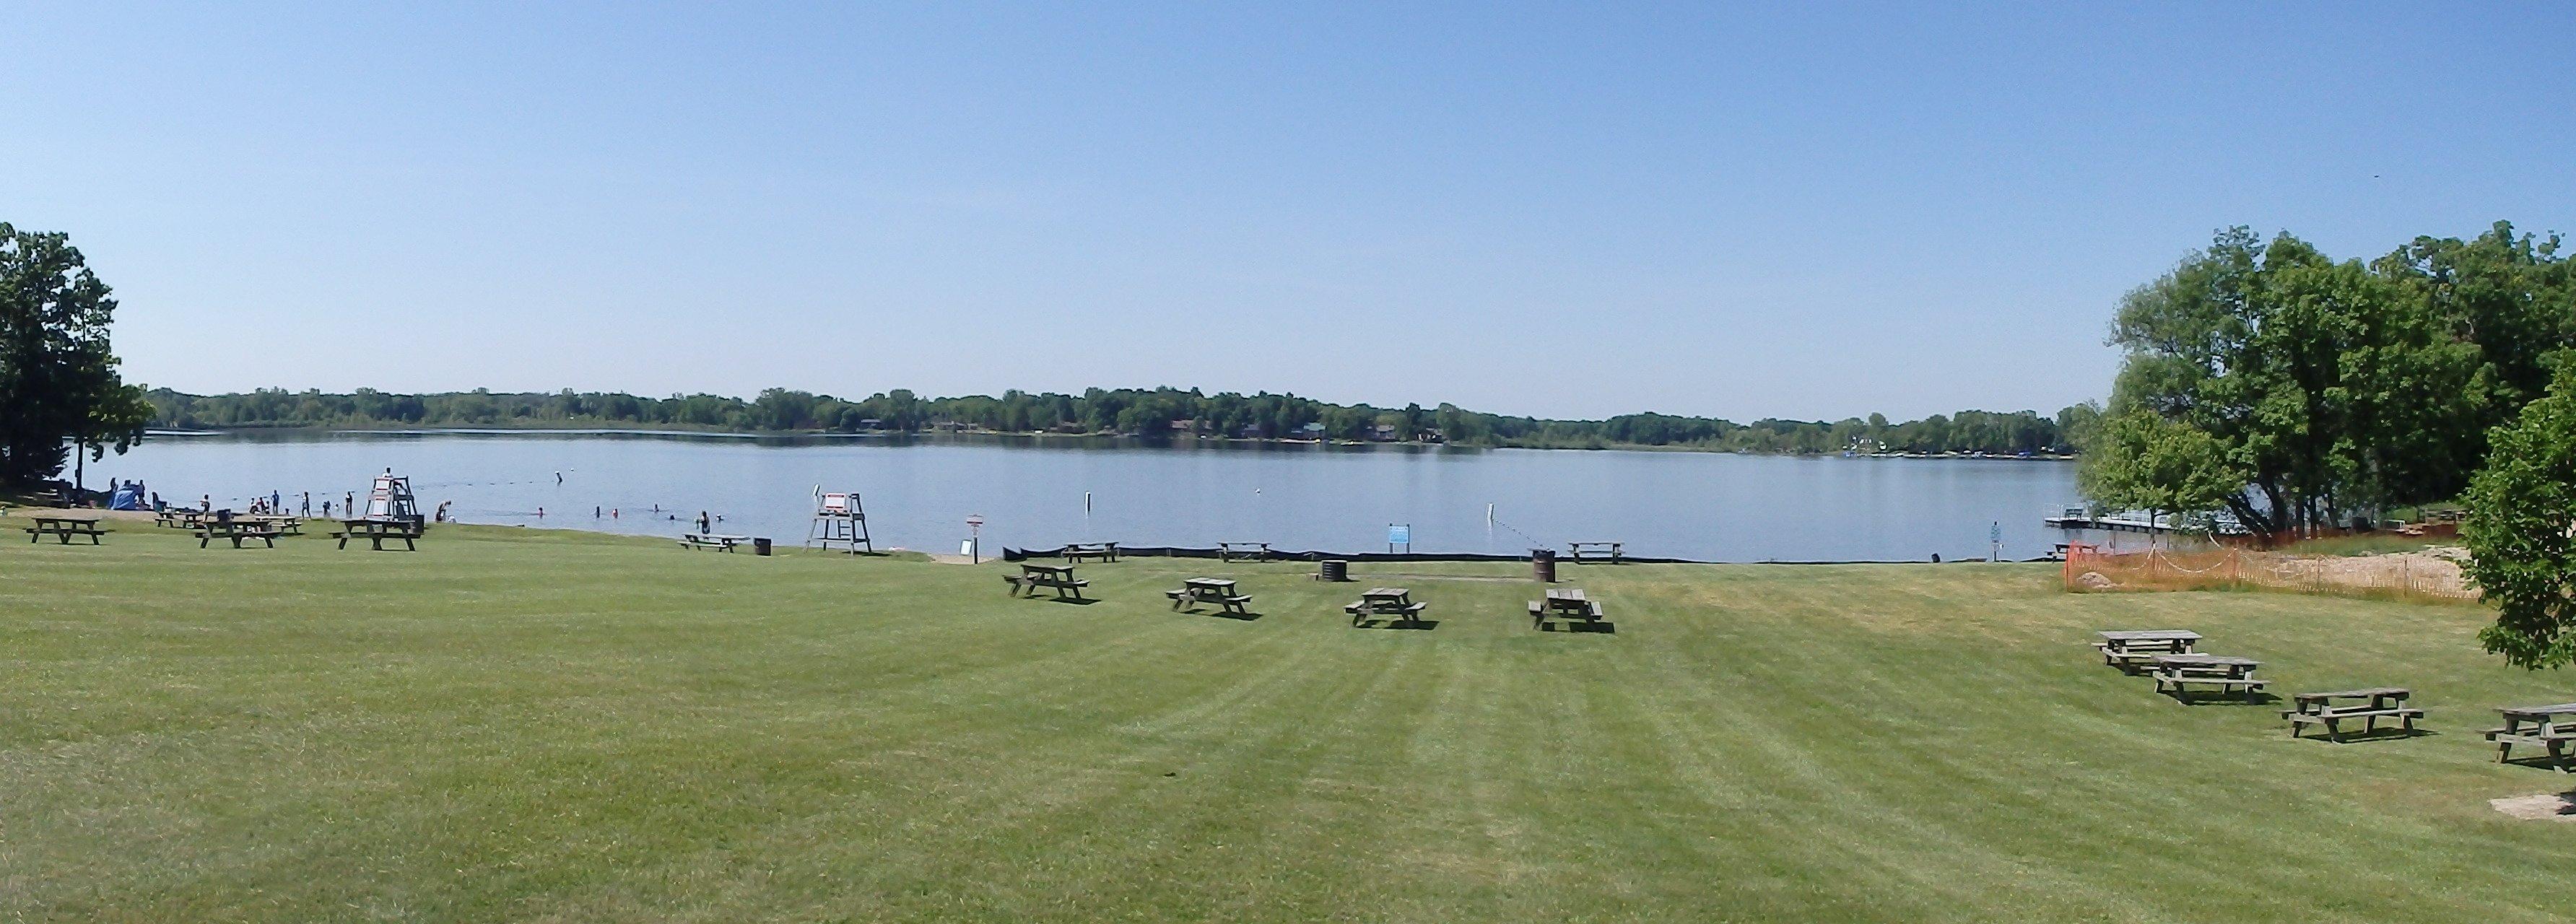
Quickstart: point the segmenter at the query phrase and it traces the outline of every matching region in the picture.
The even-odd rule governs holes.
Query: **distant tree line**
[[[855,400],[773,387],[748,400],[700,393],[659,398],[597,392],[395,394],[363,389],[349,394],[264,389],[247,393],[199,396],[162,389],[149,393],[156,427],[199,429],[291,427],[509,427],[606,426],[750,432],[909,433],[940,430],[1127,435],[1159,440],[1203,437],[1441,442],[1490,447],[1585,448],[1651,446],[1739,452],[1820,454],[1851,450],[1929,453],[2044,453],[2068,447],[2067,430],[2095,412],[2083,405],[2050,417],[2031,412],[1966,411],[1894,424],[1879,414],[1833,422],[1766,419],[1745,424],[1719,419],[1646,413],[1591,420],[1554,420],[1473,412],[1448,404],[1394,408],[1333,404],[1286,394],[1203,393],[1197,389],[1091,389],[1079,395],[1009,391],[999,396],[923,398],[901,388]]]

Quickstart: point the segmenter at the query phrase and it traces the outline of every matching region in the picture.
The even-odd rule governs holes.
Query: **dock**
[[[2062,516],[2044,518],[2043,523],[2049,527],[2066,530],[2085,530],[2155,534],[2179,533],[2198,534],[2202,530],[2155,522],[2142,517],[2114,516],[2109,515],[2095,516],[2078,509],[2069,508]],[[2247,532],[2231,518],[2221,516],[2214,525],[2214,532],[2220,535],[2240,535]]]

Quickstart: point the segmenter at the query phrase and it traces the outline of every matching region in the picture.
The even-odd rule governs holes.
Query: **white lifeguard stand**
[[[830,550],[836,542],[845,545],[850,553],[874,552],[867,526],[860,495],[854,492],[842,493],[823,492],[818,485],[814,490],[817,504],[806,544]]]
[[[375,477],[367,497],[365,519],[405,522],[418,526],[423,522],[407,477],[395,476],[388,467],[385,473]]]

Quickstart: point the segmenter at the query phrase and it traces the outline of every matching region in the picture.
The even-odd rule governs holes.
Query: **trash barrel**
[[[1349,580],[1348,575],[1348,560],[1324,559],[1319,562],[1319,576],[1321,580],[1331,582],[1341,582]]]
[[[1556,568],[1556,556],[1552,549],[1532,549],[1531,556],[1534,577],[1539,581],[1545,583],[1553,583],[1557,581]]]
[[[767,537],[755,537],[752,541],[754,552],[758,556],[770,556],[772,552],[772,540]]]

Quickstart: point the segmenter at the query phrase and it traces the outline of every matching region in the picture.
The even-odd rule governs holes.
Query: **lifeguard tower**
[[[845,545],[850,553],[874,552],[859,493],[823,493],[818,486],[815,490],[817,504],[806,544],[829,550],[837,543]]]
[[[364,519],[407,523],[417,527],[423,522],[407,477],[394,476],[388,468],[384,474],[374,477],[367,499]]]

